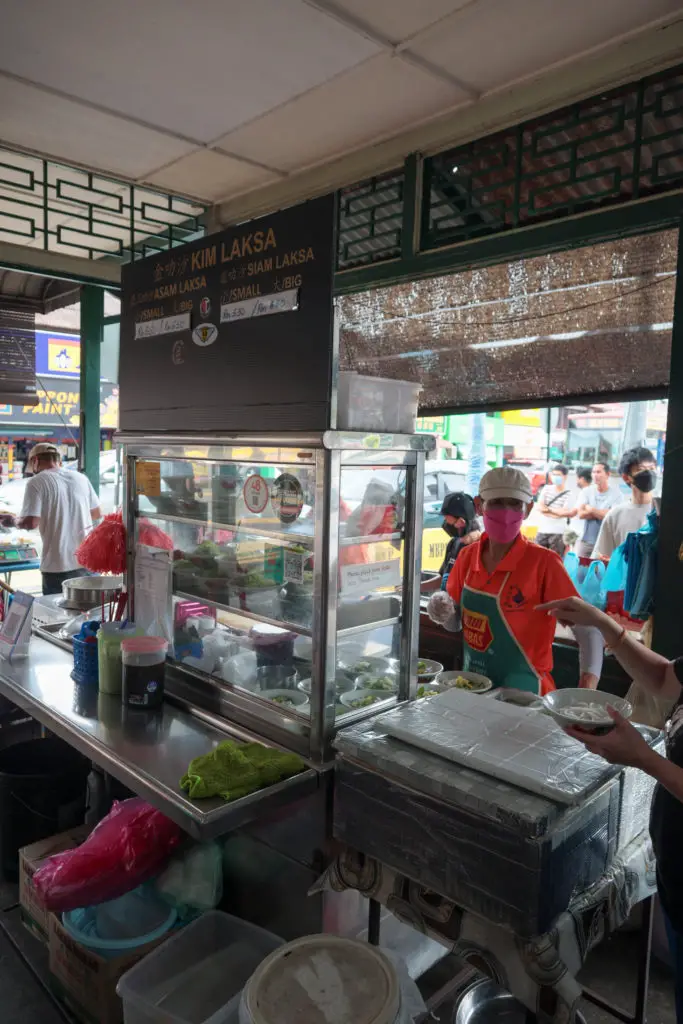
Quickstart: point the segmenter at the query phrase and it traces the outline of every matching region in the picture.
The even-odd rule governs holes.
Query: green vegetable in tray
[[[439,691],[428,686],[422,685],[417,688],[417,698],[430,697],[436,695],[438,695]]]
[[[426,675],[430,674],[430,670],[428,662],[420,659],[417,666],[417,672],[418,676],[422,675]]]
[[[350,702],[350,706],[355,709],[366,707],[371,705],[381,700],[381,698],[377,696],[368,695],[361,699],[354,701]]]
[[[194,572],[197,568],[195,564],[185,557],[173,562],[173,572]]]
[[[364,688],[385,691],[392,691],[396,689],[396,681],[393,677],[386,675],[382,676],[376,677],[368,677],[363,680]]]
[[[352,671],[357,674],[365,673],[371,671],[372,667],[372,663],[365,660],[361,660],[355,664]]]
[[[216,543],[212,541],[206,540],[198,544],[193,554],[202,556],[203,557],[214,557],[220,554],[220,549]]]

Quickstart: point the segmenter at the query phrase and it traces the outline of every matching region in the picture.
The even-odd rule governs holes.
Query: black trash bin
[[[18,850],[24,846],[81,824],[84,820],[87,776],[90,768],[88,760],[55,736],[28,740],[0,750],[0,864],[4,878],[14,881],[18,876]]]

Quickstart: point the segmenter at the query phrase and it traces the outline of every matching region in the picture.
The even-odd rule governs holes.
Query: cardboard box
[[[49,964],[51,976],[50,983],[56,995],[77,1019],[87,1024],[120,1024],[123,1020],[123,1005],[116,992],[116,985],[121,976],[159,944],[168,936],[138,948],[133,952],[119,957],[106,959],[82,945],[72,938],[55,915],[49,915]]]
[[[25,847],[19,851],[19,891],[22,921],[31,933],[46,944],[48,940],[48,912],[39,898],[32,881],[35,872],[44,860],[51,856],[79,846],[89,835],[90,829],[86,826],[80,826],[74,829],[58,834]]]

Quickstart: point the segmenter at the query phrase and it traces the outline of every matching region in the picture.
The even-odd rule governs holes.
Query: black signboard
[[[120,361],[120,429],[171,432],[196,431],[290,431],[323,430],[329,426],[333,341],[332,289],[335,198],[330,195],[224,231],[123,268]]]
[[[35,316],[34,311],[19,310],[0,302],[0,404],[10,404],[15,403],[28,406],[37,404],[36,385]]]

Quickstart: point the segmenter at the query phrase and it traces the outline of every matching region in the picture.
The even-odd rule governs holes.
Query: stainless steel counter
[[[310,768],[295,777],[228,804],[218,799],[191,801],[180,788],[179,781],[193,758],[209,752],[220,742],[227,739],[259,741],[261,738],[227,722],[220,729],[210,724],[202,714],[195,715],[166,702],[159,712],[132,711],[123,706],[120,697],[102,695],[77,685],[70,677],[73,662],[71,654],[36,636],[31,639],[30,657],[11,664],[0,659],[0,693],[133,791],[155,805],[195,838],[206,839],[226,834],[314,791],[318,785],[318,773]]]

